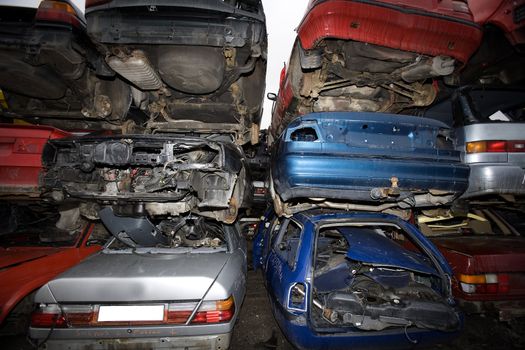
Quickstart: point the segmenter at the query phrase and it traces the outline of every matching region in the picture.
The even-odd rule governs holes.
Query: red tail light
[[[67,323],[65,318],[61,311],[56,304],[50,306],[40,307],[40,309],[32,313],[31,318],[31,327],[38,328],[67,328]]]
[[[199,323],[214,323],[227,322],[233,318],[235,307],[233,297],[227,299],[218,301],[209,301],[203,302],[195,316],[191,322],[192,324]],[[170,305],[169,303],[167,315],[167,323],[176,324],[184,324],[187,320],[196,304],[197,303],[175,303]]]
[[[474,294],[474,293],[481,294],[492,294],[505,293],[509,292],[509,274],[491,274],[469,275],[461,274],[459,279],[460,281],[461,288],[465,293]]]
[[[223,311],[211,311],[197,312],[195,316],[191,322],[192,324],[213,323],[228,322],[233,316],[235,310],[227,310]],[[182,324],[186,323],[187,319],[191,315],[191,311],[169,311],[167,315],[167,323],[174,324]]]
[[[466,145],[466,152],[470,154],[477,153],[483,153],[492,152],[496,153],[507,152],[525,152],[525,141],[513,141],[494,140],[490,141],[482,141],[468,142]]]
[[[41,2],[37,11],[35,19],[38,21],[51,22],[55,22],[68,24],[77,27],[81,27],[81,22],[74,8],[69,4],[65,2],[59,1],[54,1],[46,0]]]
[[[38,328],[57,328],[80,327],[123,326],[138,326],[168,324],[185,324],[192,313],[193,309],[197,306],[197,302],[190,302],[186,303],[176,303],[164,304],[164,319],[156,321],[98,321],[99,315],[99,306],[93,305],[64,305],[61,307],[55,304],[42,305],[31,316],[31,327]],[[235,311],[235,307],[233,297],[227,299],[215,301],[206,301],[201,304],[198,311],[190,323],[193,324],[205,324],[227,322],[233,318]]]

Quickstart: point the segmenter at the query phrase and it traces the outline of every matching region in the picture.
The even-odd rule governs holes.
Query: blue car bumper
[[[314,331],[307,323],[304,316],[292,316],[275,303],[274,299],[270,297],[273,313],[282,331],[290,343],[299,349],[317,350],[328,349],[333,350],[386,349],[390,350],[399,349],[426,348],[434,345],[448,343],[459,335],[462,325],[458,330],[451,332],[447,332],[414,328],[406,328],[387,329],[380,331],[365,331],[361,330],[332,332],[322,333]],[[458,313],[458,317],[462,320],[462,316]]]

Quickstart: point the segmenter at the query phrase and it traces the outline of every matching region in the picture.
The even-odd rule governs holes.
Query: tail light
[[[41,305],[31,316],[31,327],[36,328],[57,328],[80,327],[121,326],[133,326],[171,324],[185,324],[192,313],[193,309],[197,306],[197,302],[190,302],[186,303],[172,303],[164,305],[164,316],[163,320],[157,321],[110,321],[98,322],[98,306],[92,305],[65,305],[61,307],[55,304]],[[227,322],[231,320],[235,312],[234,300],[232,296],[227,299],[216,301],[206,301],[202,303],[190,324],[218,323]]]
[[[65,2],[59,1],[54,1],[46,0],[41,2],[38,8],[35,18],[37,21],[56,22],[69,24],[76,27],[81,27],[81,22],[74,8],[69,4]]]
[[[461,274],[459,279],[463,292],[470,294],[476,293],[481,294],[488,294],[507,293],[509,290],[509,278],[508,274],[489,274],[469,275]]]
[[[511,152],[516,153],[525,152],[525,141],[511,141],[496,140],[492,141],[482,141],[468,142],[466,145],[466,152],[470,154],[477,153],[486,153],[491,152],[496,153],[507,152]]]
[[[41,305],[38,310],[32,313],[31,318],[31,327],[38,328],[67,328],[67,323],[61,309],[55,303],[50,305]]]
[[[233,296],[227,299],[218,301],[207,301],[203,302],[191,323],[214,323],[227,322],[233,317],[235,310]],[[166,323],[173,324],[184,324],[191,314],[197,303],[195,301],[190,303],[174,303],[168,305],[167,318]]]

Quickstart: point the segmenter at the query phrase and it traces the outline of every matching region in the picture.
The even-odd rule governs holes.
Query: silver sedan
[[[236,226],[216,223],[200,217],[190,217],[176,222],[161,222],[156,226],[167,239],[162,244],[130,247],[129,238],[120,240],[119,232],[111,232],[116,236],[102,251],[43,286],[35,295],[36,309],[31,319],[30,337],[39,344],[45,343],[47,349],[131,349],[155,348],[228,349],[233,328],[245,294],[246,270],[246,246]]]

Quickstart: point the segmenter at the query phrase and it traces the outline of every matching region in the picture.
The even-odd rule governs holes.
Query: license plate
[[[164,318],[164,305],[152,305],[130,306],[99,306],[98,322],[127,321],[162,321]]]

